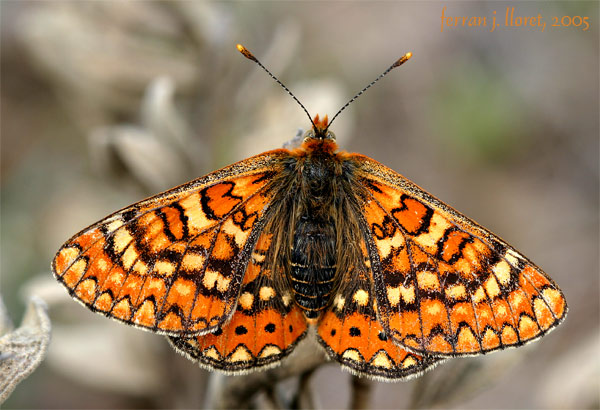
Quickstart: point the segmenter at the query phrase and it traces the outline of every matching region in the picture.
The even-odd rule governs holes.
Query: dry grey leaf
[[[124,171],[133,176],[135,180],[151,192],[162,191],[185,181],[193,168],[192,164],[206,161],[205,151],[198,140],[191,137],[192,133],[184,118],[178,113],[174,103],[174,81],[164,75],[153,80],[146,90],[141,107],[141,125],[120,124],[96,129],[89,136],[90,156],[97,172],[103,174],[113,173],[117,170]]]
[[[154,79],[146,89],[140,110],[142,126],[166,144],[177,149],[182,158],[187,158],[188,161],[206,161],[206,155],[205,149],[190,150],[190,144],[195,142],[193,136],[194,133],[187,122],[177,109],[175,103],[175,83],[171,77],[165,76],[161,76]]]
[[[157,401],[165,396],[164,390],[169,387],[169,379],[173,376],[167,375],[163,361],[174,357],[162,337],[127,326],[93,313],[76,304],[59,283],[48,273],[43,273],[29,280],[21,289],[21,293],[27,296],[34,294],[42,295],[52,313],[53,321],[53,343],[48,349],[45,365],[54,372],[72,383],[107,394],[143,396]]]
[[[13,331],[11,323],[0,296],[0,316],[1,330],[0,343],[0,404],[5,401],[19,383],[33,372],[45,357],[50,338],[51,327],[45,302],[36,296],[32,297],[20,327]]]
[[[175,9],[174,5],[149,2],[136,4],[120,3],[111,4],[100,2],[63,2],[59,5],[38,3],[19,21],[17,35],[31,59],[59,90],[57,95],[71,113],[73,119],[80,122],[85,130],[89,124],[103,124],[110,118],[107,114],[111,111],[131,113],[135,110],[141,93],[152,79],[163,73],[169,73],[182,90],[193,90],[200,77],[196,52],[200,46],[191,42],[181,27],[181,17],[167,11]],[[192,4],[189,8],[194,9],[197,16],[210,12],[210,6],[196,7]]]

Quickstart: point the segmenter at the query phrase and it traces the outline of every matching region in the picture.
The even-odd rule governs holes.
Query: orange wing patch
[[[306,333],[307,323],[299,307],[292,302],[290,296],[277,290],[270,271],[264,264],[265,257],[271,242],[270,234],[263,234],[258,241],[245,274],[238,300],[237,308],[230,321],[219,327],[211,334],[190,338],[170,338],[171,343],[181,354],[209,368],[234,373],[254,368],[278,364],[283,358],[289,354]]]
[[[538,338],[556,326],[564,319],[567,308],[565,299],[557,285],[540,269],[499,238],[427,193],[397,173],[363,156],[353,156],[361,161],[360,183],[365,196],[363,206],[366,239],[369,243],[380,320],[384,329],[395,341],[416,352],[438,355],[453,355],[483,353],[510,346],[517,346]]]
[[[364,265],[346,278],[353,278],[351,282],[345,283],[336,297],[330,310],[325,312],[318,325],[318,337],[320,342],[325,348],[330,357],[348,368],[353,372],[368,377],[392,380],[401,380],[419,376],[426,370],[431,368],[443,360],[432,356],[423,356],[409,352],[393,342],[377,319],[376,308],[376,300],[367,256]],[[362,250],[367,255],[363,242]]]
[[[277,171],[277,160],[281,152],[273,151],[233,165],[119,211],[76,235],[61,247],[52,264],[55,275],[71,294],[93,310],[135,326],[170,335],[188,335],[201,334],[215,329],[225,321],[233,311],[247,261],[242,255],[251,251],[261,228],[261,220],[274,194],[268,183]]]

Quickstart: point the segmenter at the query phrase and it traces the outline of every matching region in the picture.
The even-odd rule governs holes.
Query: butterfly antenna
[[[352,98],[337,112],[329,123],[328,128],[333,122],[338,115],[344,110],[354,101],[359,97],[368,89],[381,79],[387,75],[390,71],[399,66],[403,64],[407,61],[412,57],[412,53],[410,51],[397,60],[386,70],[373,81],[359,92]]]
[[[316,126],[311,117],[311,116],[305,107],[286,86],[274,75],[246,48],[242,44],[237,44],[237,49],[248,59],[254,62],[258,65],[274,80],[298,103],[307,115],[312,124],[315,129]]]

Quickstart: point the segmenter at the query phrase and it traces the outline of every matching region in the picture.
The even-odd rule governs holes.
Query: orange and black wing
[[[307,323],[300,309],[293,301],[290,294],[279,289],[271,271],[271,264],[267,261],[272,240],[272,234],[263,232],[256,245],[245,273],[236,310],[228,322],[220,326],[211,334],[189,338],[170,337],[170,341],[174,348],[193,361],[198,361],[203,367],[220,370],[229,373],[240,373],[256,368],[278,365],[282,359],[289,354],[306,333]]]
[[[81,231],[63,245],[52,262],[53,273],[73,297],[94,311],[135,326],[159,333],[177,336],[189,336],[207,333],[218,329],[233,313],[250,255],[262,228],[265,213],[277,190],[269,183],[279,171],[280,161],[287,151],[276,150],[237,163],[123,209]]]
[[[559,287],[538,267],[501,239],[432,196],[400,175],[369,158],[351,154],[349,158],[360,165],[356,175],[359,188],[363,193],[362,208],[365,239],[368,243],[378,306],[378,317],[384,329],[394,341],[416,352],[450,356],[483,353],[511,346],[517,346],[540,337],[558,325],[565,317],[567,310],[566,301]]]
[[[392,341],[377,318],[378,307],[375,288],[371,273],[369,256],[364,241],[361,247],[364,257],[361,265],[356,267],[346,275],[330,309],[324,313],[318,324],[318,338],[331,358],[337,361],[354,373],[372,378],[393,381],[406,380],[420,375],[445,359],[411,353]]]

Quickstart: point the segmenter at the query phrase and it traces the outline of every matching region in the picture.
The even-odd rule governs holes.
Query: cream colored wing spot
[[[120,318],[124,319],[128,319],[131,314],[131,306],[129,300],[125,299],[123,299],[117,303],[111,311],[112,314]]]
[[[379,252],[381,260],[388,257],[393,249],[397,249],[405,245],[405,240],[400,230],[396,230],[393,237],[387,237],[382,239],[374,238],[375,240],[376,246]]]
[[[217,361],[221,361],[222,357],[214,346],[211,346],[203,351],[202,354],[206,357]]]
[[[175,293],[180,297],[184,297],[193,295],[195,290],[195,286],[190,282],[189,281],[185,281],[177,280],[173,285],[171,290],[169,291]]]
[[[250,361],[254,358],[253,357],[251,353],[246,347],[242,345],[238,345],[236,349],[234,351],[227,359],[228,362],[236,363],[237,362],[246,362]]]
[[[508,345],[516,343],[518,341],[518,337],[516,332],[515,331],[512,327],[513,326],[505,325],[502,330],[501,336],[503,344],[508,344]]]
[[[471,329],[467,327],[463,327],[460,331],[458,337],[458,343],[462,346],[470,346],[467,350],[472,351],[478,351],[482,349]]]
[[[144,262],[138,259],[135,263],[133,267],[133,271],[141,276],[143,276],[147,274],[149,269],[148,265]],[[102,263],[103,261],[105,265],[106,264],[103,260]],[[101,261],[100,259],[99,262]]]
[[[133,321],[138,324],[148,326],[152,326],[156,322],[155,311],[155,307],[154,303],[150,300],[146,300],[142,305],[137,311],[134,316]]]
[[[511,268],[509,264],[505,260],[501,260],[495,265],[492,268],[493,273],[495,274],[497,279],[502,285],[507,286],[510,282],[511,277],[510,276]]]
[[[472,299],[472,300],[474,303],[478,303],[486,299],[486,295],[484,290],[482,286],[479,286],[473,294]]]
[[[421,271],[417,273],[417,282],[420,289],[426,290],[439,291],[440,289],[440,285],[437,274],[433,272],[427,271]]]
[[[172,275],[175,271],[176,267],[174,263],[166,261],[158,261],[157,263],[156,261],[154,268],[154,272],[160,275],[165,276],[167,277]]]
[[[231,279],[226,278],[220,273],[216,271],[210,270],[206,270],[205,274],[202,282],[206,289],[212,289],[216,287],[219,292],[225,292],[229,287]]]
[[[445,309],[442,302],[441,302],[437,300],[432,300],[425,308],[426,311],[429,315],[434,316],[442,315],[443,314]]]
[[[509,302],[512,306],[517,308],[519,312],[521,309],[520,305],[527,304],[529,304],[529,302],[522,293],[518,292],[519,291],[514,291],[510,296]]]
[[[252,262],[256,264],[259,264],[265,261],[266,256],[267,255],[256,252],[255,251],[252,255]]]
[[[428,253],[432,254],[436,254],[437,245],[442,238],[447,229],[452,226],[447,220],[438,213],[434,213],[431,219],[428,231],[420,235],[414,239],[415,242],[427,250]]]
[[[403,301],[408,304],[410,304],[414,302],[416,298],[414,285],[409,285],[411,286],[406,287],[402,284],[400,287],[400,292],[402,296]]]
[[[113,232],[120,228],[124,223],[121,217],[117,215],[116,219],[107,224],[106,227],[108,232]]]
[[[475,276],[474,273],[473,267],[470,262],[466,259],[462,258],[458,260],[458,261],[454,263],[454,267],[458,274],[459,273],[463,278],[467,278],[469,280],[470,280]]]
[[[467,294],[465,287],[461,284],[457,285],[454,285],[449,287],[445,290],[446,296],[452,299],[457,300],[466,298]]]
[[[133,243],[131,243],[124,252],[121,257],[121,261],[125,270],[130,270],[135,262],[136,262],[139,256],[139,255],[135,248]]]
[[[254,300],[254,296],[253,294],[248,292],[244,292],[239,298],[239,302],[241,307],[246,310],[250,310],[252,307]]]
[[[259,293],[259,297],[261,301],[266,301],[274,297],[275,295],[275,291],[272,287],[266,286],[264,286],[260,288]]]
[[[335,297],[334,301],[334,305],[337,310],[340,311],[342,310],[345,304],[345,298],[339,294]]]
[[[391,306],[394,307],[398,305],[400,301],[400,287],[387,287],[387,298]]]
[[[69,267],[75,260],[79,256],[80,252],[78,248],[74,247],[64,247],[59,253],[59,257],[55,259],[61,259],[61,267]],[[57,272],[57,274],[61,274],[64,272]]]
[[[372,365],[383,368],[388,369],[392,368],[393,364],[390,358],[384,351],[379,351],[374,357],[371,362]]]
[[[537,323],[529,317],[527,316],[521,316],[520,320],[519,321],[519,334],[524,335],[528,335],[537,334],[539,330]]]
[[[284,306],[288,307],[292,300],[291,294],[286,292],[286,293],[282,295],[282,299]]]
[[[130,244],[133,240],[132,236],[126,228],[121,228],[114,232],[113,240],[114,252],[118,254],[123,252]]]
[[[408,368],[416,365],[417,364],[417,360],[412,356],[408,355],[402,362],[402,367],[404,368]]]
[[[107,293],[103,293],[100,297],[99,296],[93,306],[97,309],[105,312],[110,310],[111,307],[113,302],[113,299],[107,291]]]
[[[558,317],[562,316],[564,312],[564,306],[565,308],[564,300],[560,292],[556,289],[546,288],[540,293],[546,302],[550,307],[554,315]]]
[[[505,305],[503,304],[498,304],[494,309],[494,313],[498,316],[504,317],[509,315],[510,312],[508,312]]]
[[[484,344],[497,345],[499,342],[496,332],[489,328],[487,328],[482,336],[482,343]]]
[[[188,251],[183,257],[181,263],[181,267],[185,270],[189,271],[193,271],[201,269],[204,265],[206,259],[204,255],[199,254]]]
[[[414,302],[416,298],[415,290],[415,286],[413,285],[406,287],[403,285],[396,287],[387,287],[387,297],[390,304],[393,307],[397,306],[400,302],[401,297],[405,304],[410,304]]]
[[[350,349],[345,350],[342,355],[342,358],[354,361],[359,363],[364,361],[359,352],[355,349],[350,348]]]
[[[353,300],[360,306],[365,306],[368,304],[369,298],[369,294],[366,290],[360,289],[355,292],[353,296]]]
[[[507,262],[512,266],[516,268],[518,267],[519,263],[522,259],[520,255],[516,252],[511,249],[507,249],[505,254],[504,257]]]
[[[544,330],[554,322],[550,309],[542,299],[536,296],[533,303],[533,308],[535,316],[540,324],[541,328]]]
[[[250,233],[250,230],[244,231],[238,226],[234,224],[233,219],[229,218],[223,225],[221,229],[223,232],[234,238],[234,240],[238,247],[242,248],[246,241]]]
[[[179,205],[183,208],[184,214],[187,218],[187,226],[190,236],[195,236],[211,225],[211,221],[206,216],[202,209],[199,193],[194,193],[179,201]]]
[[[261,358],[265,358],[281,354],[282,350],[278,347],[274,345],[269,345],[269,346],[264,347],[259,356]]]
[[[500,289],[498,284],[494,276],[490,276],[484,283],[484,286],[487,293],[490,299],[492,299],[496,297],[500,294]]]

